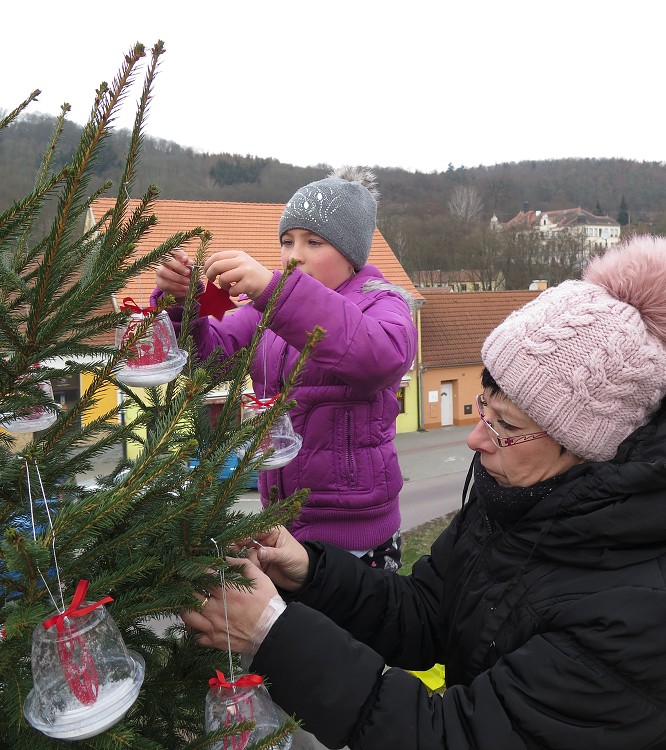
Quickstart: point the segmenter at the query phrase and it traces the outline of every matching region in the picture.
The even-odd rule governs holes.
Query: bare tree
[[[568,279],[576,279],[580,278],[582,270],[589,259],[592,249],[585,236],[579,232],[574,232],[563,230],[546,245],[548,260],[548,277],[550,285],[554,285]]]
[[[396,255],[400,263],[405,267],[409,263],[408,258],[409,239],[405,229],[405,219],[403,214],[395,214],[387,217],[378,218],[379,229],[387,240],[391,248]]]
[[[459,185],[455,187],[452,197],[448,202],[448,206],[451,216],[462,223],[470,223],[476,221],[480,216],[483,209],[483,204],[478,190],[472,186]]]

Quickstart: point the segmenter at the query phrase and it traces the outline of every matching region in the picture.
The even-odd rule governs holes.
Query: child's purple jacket
[[[398,497],[403,483],[393,439],[398,408],[396,389],[416,356],[417,335],[405,291],[390,285],[376,267],[367,265],[334,291],[325,287],[320,282],[296,269],[291,273],[275,306],[270,328],[265,332],[250,370],[256,396],[263,398],[278,394],[306,339],[307,333],[317,325],[327,332],[308,360],[297,386],[288,394],[297,404],[289,413],[295,430],[303,437],[303,445],[296,458],[282,468],[259,472],[259,487],[263,503],[267,504],[270,488],[275,486],[281,499],[300,488],[310,488],[309,499],[290,529],[297,539],[327,541],[349,550],[370,550],[396,533],[400,524]],[[205,358],[219,345],[228,355],[249,344],[263,311],[281,276],[277,270],[269,286],[256,301],[225,315],[221,323],[209,317],[197,319],[192,332],[200,358]],[[168,312],[177,326],[181,318],[182,308],[175,306]]]

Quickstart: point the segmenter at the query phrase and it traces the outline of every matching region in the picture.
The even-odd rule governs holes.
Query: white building
[[[561,232],[567,231],[585,236],[591,252],[610,247],[619,243],[621,226],[616,220],[608,216],[598,216],[579,207],[569,209],[545,211],[533,210],[525,210],[520,212],[512,219],[501,226],[505,229],[523,230],[538,230],[546,237],[552,237]]]

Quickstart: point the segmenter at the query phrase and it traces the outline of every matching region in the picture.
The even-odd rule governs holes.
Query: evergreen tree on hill
[[[626,199],[624,195],[622,195],[620,203],[618,210],[617,219],[621,226],[626,226],[630,221],[630,217],[628,205]]]

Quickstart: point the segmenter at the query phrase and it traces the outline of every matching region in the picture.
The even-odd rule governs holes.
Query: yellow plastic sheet
[[[428,670],[424,671],[409,671],[427,686],[429,690],[434,691],[442,689],[445,684],[445,678],[444,665],[436,664]]]

